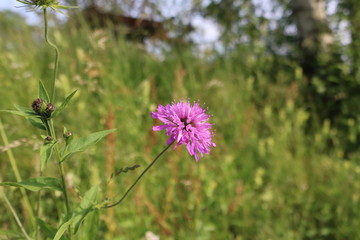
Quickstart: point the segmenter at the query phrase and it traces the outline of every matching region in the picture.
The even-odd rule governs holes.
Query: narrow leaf
[[[95,209],[93,208],[96,203],[97,196],[98,190],[98,186],[96,185],[93,187],[85,193],[84,197],[82,200],[78,209],[76,209],[73,217],[74,221],[73,223],[75,227],[74,230],[75,234],[76,234],[81,224],[85,219],[88,215],[90,213]]]
[[[41,169],[41,171],[44,171],[45,168],[49,159],[51,158],[52,153],[54,146],[59,142],[52,142],[50,143],[46,143],[41,146],[40,151]]]
[[[40,79],[39,82],[39,98],[44,100],[48,103],[50,103],[50,99],[46,89],[42,81]]]
[[[71,225],[74,219],[72,218],[66,222],[62,224],[56,233],[53,239],[54,240],[59,240],[68,228],[70,224]]]
[[[141,166],[138,164],[135,165],[131,167],[120,168],[120,169],[115,171],[115,172],[111,174],[111,179],[114,175],[116,176],[120,175],[122,173],[126,173],[131,170],[132,171]]]
[[[20,182],[2,182],[1,181],[0,186],[5,186],[22,187],[28,190],[33,191],[38,191],[42,189],[50,189],[55,190],[62,191],[62,185],[60,180],[56,178],[46,177],[37,177],[39,178],[34,178],[30,179]]]
[[[81,230],[82,234],[80,236],[84,237],[83,238],[83,239],[92,240],[97,240],[97,234],[99,230],[99,210],[97,209],[88,214],[88,215],[86,218],[86,219],[81,226]]]
[[[52,238],[50,239],[54,238],[55,235],[57,231],[58,230],[54,227],[53,227],[45,222],[38,218],[37,219],[37,223],[40,228],[41,231],[43,235],[47,238]]]
[[[46,131],[46,128],[42,121],[38,118],[27,118],[27,119],[33,126],[42,130]]]
[[[97,132],[90,134],[87,136],[72,140],[66,147],[63,154],[62,158],[62,162],[63,161],[72,154],[77,152],[81,152],[85,150],[89,147],[95,144],[104,137],[111,133],[115,131],[117,129],[111,129],[109,130],[108,130]]]
[[[33,112],[26,112],[14,110],[0,110],[0,112],[4,112],[13,114],[25,117],[33,117],[37,116],[37,114]]]
[[[54,117],[60,114],[64,109],[67,105],[68,103],[75,94],[78,91],[76,90],[74,91],[70,94],[70,95],[66,97],[63,103],[57,108],[55,110],[52,114],[52,117]]]
[[[25,112],[28,113],[32,113],[37,114],[35,113],[34,112],[32,108],[31,108],[18,105],[15,104],[14,107],[19,111]]]

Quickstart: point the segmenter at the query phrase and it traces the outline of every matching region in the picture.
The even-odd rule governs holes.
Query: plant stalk
[[[175,141],[174,141],[166,147],[163,151],[158,154],[155,158],[144,170],[138,177],[135,181],[130,187],[120,200],[112,204],[101,207],[103,208],[110,208],[115,206],[121,203],[126,197],[129,193],[134,187],[137,183],[143,176],[154,164],[172,145]]]
[[[48,33],[48,27],[47,14],[47,10],[45,7],[43,10],[44,16],[45,34],[45,40],[49,46],[50,45],[55,51],[55,60],[54,65],[55,63],[54,69],[51,93],[50,100],[50,102],[54,102],[55,96],[55,83],[57,75],[58,70],[59,58],[59,50],[56,45],[49,40]]]
[[[64,167],[63,169],[62,160],[59,151],[56,145],[54,148],[55,156],[58,162],[58,164],[61,180],[63,188],[63,192],[65,201],[66,211],[67,214],[70,214],[71,210],[70,205],[65,178]],[[56,133],[55,130],[53,122],[51,119],[43,119],[48,134],[52,137],[53,141],[57,141]],[[69,229],[70,239],[72,239],[72,235],[71,226],[69,226]]]

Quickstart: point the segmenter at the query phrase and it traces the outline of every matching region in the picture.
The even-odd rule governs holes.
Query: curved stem
[[[56,45],[49,40],[48,35],[48,25],[47,16],[47,12],[46,8],[43,9],[44,13],[44,17],[45,33],[45,40],[49,46],[50,45],[55,51],[55,63],[53,77],[51,94],[50,98],[50,102],[54,102],[55,92],[55,83],[57,75],[59,59],[59,51]]]
[[[134,187],[137,183],[142,177],[154,164],[160,157],[162,155],[170,148],[175,141],[174,141],[168,145],[163,151],[158,154],[155,158],[144,170],[130,187],[120,200],[112,204],[101,207],[104,208],[110,208],[115,206],[119,204],[125,199],[128,194]]]
[[[4,199],[4,200],[8,206],[14,217],[25,238],[25,239],[30,240],[31,240],[31,239],[27,233],[20,220],[19,219],[15,210],[8,199],[5,194],[2,190],[1,188],[0,192],[1,194]]]

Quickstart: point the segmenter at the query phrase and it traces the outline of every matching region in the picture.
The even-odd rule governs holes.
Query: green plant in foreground
[[[112,199],[113,203],[109,203],[109,200],[98,202],[97,197],[99,190],[98,185],[93,186],[85,193],[79,206],[73,209],[65,179],[64,163],[76,153],[84,151],[115,130],[110,129],[93,133],[73,140],[73,134],[63,127],[63,140],[57,136],[54,121],[70,103],[77,90],[69,94],[58,107],[54,105],[55,95],[55,84],[57,76],[59,57],[59,51],[55,44],[48,39],[47,8],[57,9],[64,7],[52,0],[17,0],[31,7],[43,9],[45,28],[45,40],[55,51],[55,61],[53,78],[51,80],[51,95],[47,90],[43,82],[39,79],[38,86],[38,95],[32,103],[31,108],[20,106],[15,106],[16,110],[1,110],[5,112],[14,114],[24,117],[34,126],[45,133],[41,136],[44,142],[40,148],[40,171],[38,177],[24,180],[17,176],[17,182],[1,182],[0,186],[10,186],[31,191],[38,192],[36,207],[29,207],[31,221],[35,223],[29,234],[25,229],[11,204],[6,197],[5,193],[1,192],[5,202],[12,213],[25,239],[39,239],[43,238],[58,239],[73,239],[80,227],[82,222],[94,211],[114,207],[120,204],[143,176],[166,151],[176,142],[176,146],[185,143],[190,154],[198,161],[199,155],[208,154],[211,146],[216,146],[211,140],[213,135],[211,131],[211,124],[206,122],[210,117],[196,102],[193,107],[187,102],[182,102],[172,105],[158,106],[158,112],[153,112],[152,116],[164,122],[163,126],[155,126],[153,130],[167,129],[166,134],[170,136],[167,147],[161,152],[155,158],[143,171],[122,197],[117,201]],[[58,191],[62,193],[66,212],[60,216],[58,229],[52,226],[46,222],[41,214],[42,200],[40,192],[47,190]],[[44,177],[48,162],[53,158],[57,161],[59,177]],[[14,173],[18,174],[15,158],[11,160]],[[123,171],[134,170],[138,165],[124,169]],[[2,127],[0,132],[5,132]],[[116,171],[114,175],[119,175]]]

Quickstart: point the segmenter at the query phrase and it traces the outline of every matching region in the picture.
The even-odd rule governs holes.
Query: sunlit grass
[[[163,104],[184,97],[206,103],[216,128],[215,141],[217,145],[208,156],[195,163],[184,148],[168,152],[145,177],[122,205],[93,215],[85,221],[85,226],[78,234],[78,239],[142,239],[148,230],[166,239],[355,239],[359,234],[359,214],[360,166],[341,158],[341,149],[328,149],[325,140],[332,132],[323,127],[312,135],[303,134],[308,114],[297,99],[297,86],[302,83],[301,68],[286,60],[274,69],[274,59],[265,55],[257,55],[249,49],[229,56],[215,56],[212,62],[191,56],[190,49],[185,49],[181,54],[169,53],[167,58],[161,61],[136,45],[112,37],[109,31],[94,31],[63,26],[51,36],[60,48],[61,56],[56,98],[58,104],[69,92],[80,89],[71,105],[57,121],[61,121],[76,137],[106,128],[117,128],[116,136],[104,140],[85,154],[74,157],[66,162],[71,198],[75,201],[80,201],[80,196],[92,185],[101,183],[102,198],[120,196],[142,171],[137,170],[122,174],[111,184],[106,184],[111,173],[116,169],[140,164],[142,170],[166,144],[166,136],[150,131],[153,124],[150,114],[159,102]],[[52,52],[30,28],[24,27],[19,31],[8,27],[0,41],[0,109],[12,109],[14,104],[29,106],[37,95],[37,82],[40,77],[46,84],[51,77]],[[24,119],[0,113],[11,143],[25,138],[20,145],[13,149],[23,177],[38,176],[38,149],[41,142],[39,135]],[[63,206],[61,198],[55,194],[44,192],[43,216],[56,216]],[[0,229],[18,231],[17,226],[7,208],[0,208]],[[1,180],[14,180],[5,152],[0,152]],[[16,208],[20,215],[23,211],[20,201],[20,191],[6,188],[5,192]],[[49,163],[48,175],[55,174],[56,165]],[[48,222],[57,228],[58,222]],[[30,198],[35,200],[36,196],[29,193]],[[29,223],[24,216],[25,225]]]

